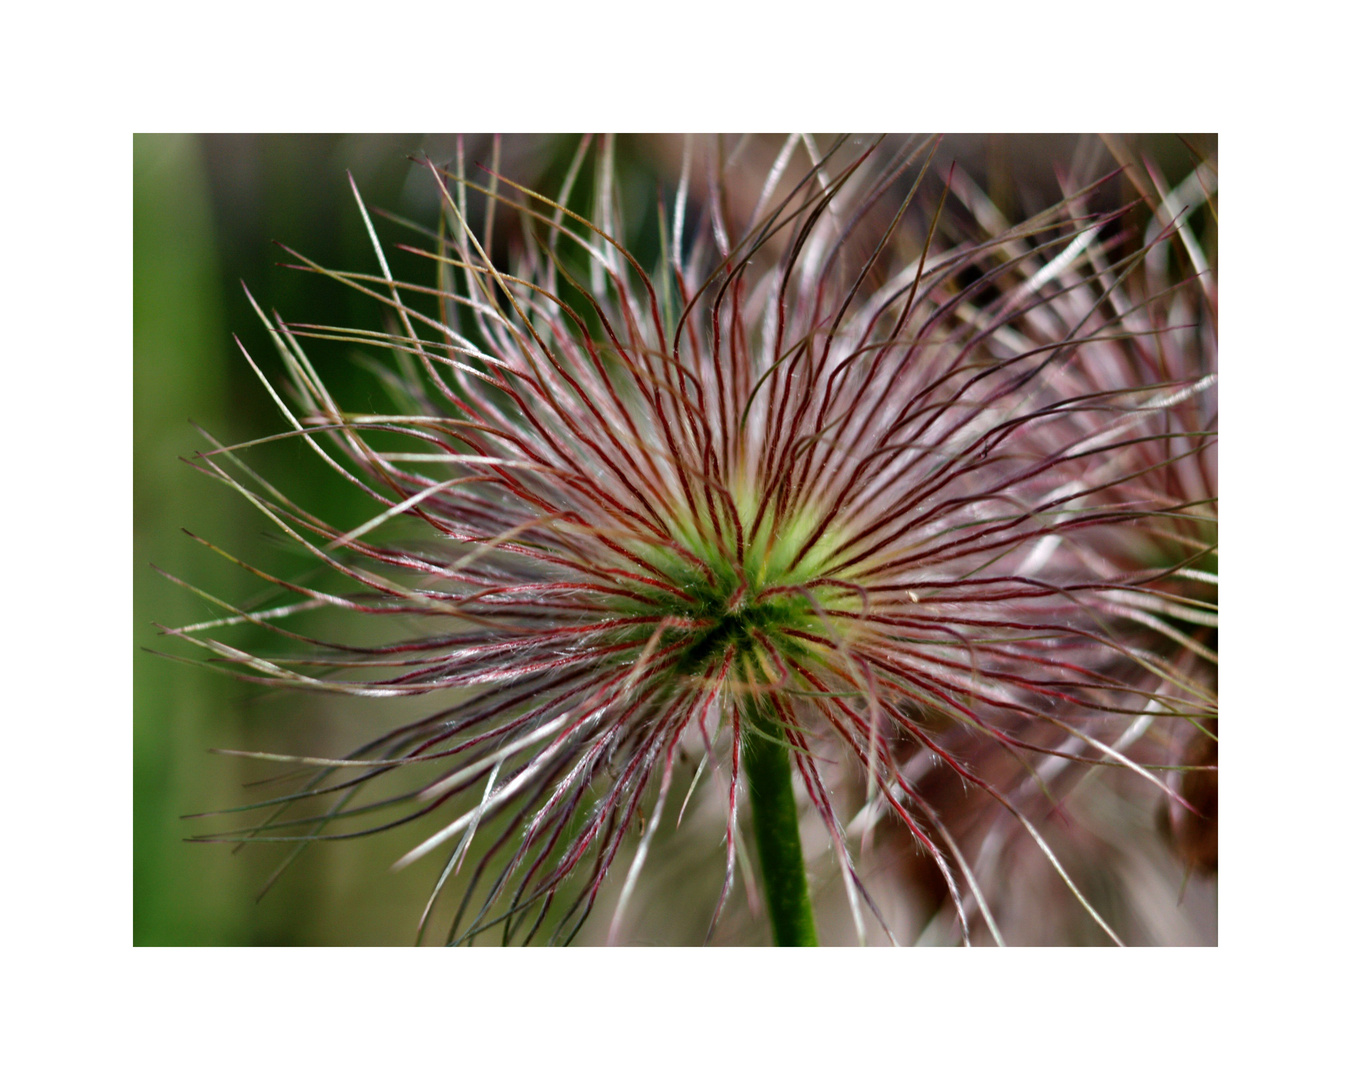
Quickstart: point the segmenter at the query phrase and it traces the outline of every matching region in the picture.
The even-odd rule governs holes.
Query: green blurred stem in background
[[[218,682],[208,673],[169,662],[144,650],[164,648],[153,622],[182,624],[215,613],[156,573],[154,563],[220,592],[221,562],[183,538],[178,526],[189,526],[227,544],[236,542],[235,515],[180,462],[200,441],[188,418],[220,430],[229,386],[217,254],[205,171],[198,140],[185,135],[139,135],[133,141],[134,255],[133,330],[134,489],[133,904],[132,941],[138,945],[248,945],[251,898],[238,869],[217,850],[184,844],[191,831],[181,815],[238,800],[239,771],[231,765],[204,770],[206,746],[234,741],[235,712],[222,702]]]

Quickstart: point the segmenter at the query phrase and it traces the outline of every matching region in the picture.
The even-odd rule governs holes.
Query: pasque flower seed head
[[[671,841],[658,831],[698,787],[723,807],[724,875],[707,890],[708,918],[724,910],[749,849],[777,941],[814,940],[795,823],[799,805],[822,822],[861,937],[884,922],[858,863],[875,822],[893,821],[941,871],[960,931],[1003,939],[976,860],[981,837],[955,825],[963,792],[991,799],[1109,939],[1117,936],[1041,836],[1050,793],[1035,781],[1040,763],[1123,771],[1187,813],[1179,790],[1132,753],[1142,716],[1159,732],[1213,731],[1214,696],[1166,643],[1187,636],[1169,611],[1197,609],[1185,575],[1213,557],[1214,495],[1169,480],[1213,452],[1213,427],[1196,426],[1214,372],[1127,364],[1133,340],[1167,332],[1168,298],[1141,289],[1152,254],[1178,242],[1176,222],[1134,239],[1121,210],[1095,212],[1102,179],[1019,225],[995,222],[964,175],[932,168],[936,141],[791,139],[755,178],[754,208],[733,210],[727,187],[751,174],[740,144],[688,141],[680,182],[661,196],[658,253],[646,263],[626,247],[611,140],[583,141],[558,191],[537,194],[488,169],[424,163],[441,196],[442,220],[401,247],[425,263],[425,277],[399,281],[358,193],[378,264],[371,273],[331,270],[292,252],[298,265],[378,299],[390,316],[384,328],[342,329],[261,316],[285,365],[288,387],[267,386],[294,441],[359,492],[371,509],[358,523],[325,522],[249,467],[249,447],[215,447],[196,464],[240,494],[314,564],[313,576],[254,572],[288,596],[171,632],[254,682],[365,697],[425,696],[426,713],[341,757],[291,757],[307,775],[293,792],[244,808],[264,815],[225,839],[313,839],[399,828],[415,835],[399,865],[434,857],[443,862],[422,926],[462,870],[448,940],[467,943],[491,928],[513,941],[572,939],[616,865],[624,871],[610,937],[617,941],[639,877]],[[378,374],[394,406],[355,408],[336,399],[305,343],[330,338],[383,352]],[[246,623],[274,630],[283,648],[264,656],[229,645],[217,632]],[[355,631],[345,644],[302,632],[296,620],[325,609]],[[592,173],[595,200],[584,216],[573,194]],[[858,777],[858,800],[846,807],[840,770]]]

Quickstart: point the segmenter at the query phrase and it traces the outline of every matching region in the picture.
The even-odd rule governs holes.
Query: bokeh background
[[[454,160],[452,136],[406,135],[140,135],[134,139],[134,942],[139,945],[236,945],[407,944],[439,868],[432,859],[395,875],[388,871],[415,834],[397,831],[359,841],[311,845],[260,901],[258,895],[286,853],[276,845],[259,845],[232,855],[229,846],[186,842],[216,823],[187,816],[279,793],[264,782],[279,769],[209,752],[215,747],[340,756],[386,725],[425,709],[426,702],[370,703],[269,691],[155,654],[190,655],[161,636],[154,624],[181,625],[219,615],[207,601],[160,575],[157,566],[215,596],[239,603],[257,592],[259,582],[184,532],[203,538],[243,560],[283,575],[303,565],[269,533],[269,523],[238,496],[182,461],[210,444],[193,423],[229,444],[277,433],[285,422],[231,339],[234,334],[267,376],[280,379],[280,364],[241,284],[265,307],[298,321],[379,328],[383,317],[375,302],[314,275],[286,268],[281,242],[326,266],[374,272],[378,269],[348,182],[349,172],[368,205],[434,227],[438,196],[429,175],[409,157]],[[944,140],[936,165],[957,159],[1010,215],[1035,209],[1057,199],[1056,174],[1085,150],[1078,136],[959,136]],[[687,846],[669,868],[672,910],[651,912],[633,940],[701,941],[721,877],[721,833],[715,825],[709,844]],[[629,136],[618,140],[619,189],[637,254],[655,252],[658,183],[671,195],[679,172],[682,141],[672,136]],[[261,447],[248,460],[273,483],[331,522],[364,520],[350,489],[284,447]],[[500,141],[500,172],[541,191],[555,190],[578,143],[574,135],[519,136]],[[340,401],[375,406],[371,380],[351,346],[312,352]],[[1127,139],[1175,182],[1192,169],[1191,147],[1213,155],[1214,135]],[[1213,885],[1193,883],[1179,934],[1201,944],[1213,930]],[[719,941],[756,943],[763,928],[734,916],[719,933]],[[494,151],[489,137],[465,136],[466,162],[489,162]],[[427,280],[426,266],[391,251],[395,275]],[[707,871],[714,875],[709,890],[676,889]],[[773,159],[777,138],[751,148]],[[610,892],[593,921],[603,931]],[[389,239],[402,239],[396,226],[376,224]]]

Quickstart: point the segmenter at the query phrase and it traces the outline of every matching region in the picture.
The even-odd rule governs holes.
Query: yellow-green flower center
[[[714,535],[708,524],[674,528],[675,542],[670,545],[643,545],[641,555],[679,594],[667,590],[643,589],[643,612],[669,621],[661,643],[683,642],[675,667],[681,675],[696,676],[717,668],[729,654],[737,677],[762,683],[778,681],[784,674],[782,660],[804,657],[838,640],[846,632],[838,615],[861,609],[860,593],[846,584],[823,578],[835,545],[829,532],[804,553],[803,548],[815,532],[819,518],[799,515],[790,521],[760,527],[754,536],[742,537],[739,555],[730,529]]]

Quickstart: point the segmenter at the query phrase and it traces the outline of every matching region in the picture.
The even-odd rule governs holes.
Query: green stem
[[[762,881],[767,898],[775,946],[816,946],[817,940],[799,835],[797,807],[793,793],[790,749],[772,706],[746,699],[746,718],[742,726],[741,745],[747,778]]]

